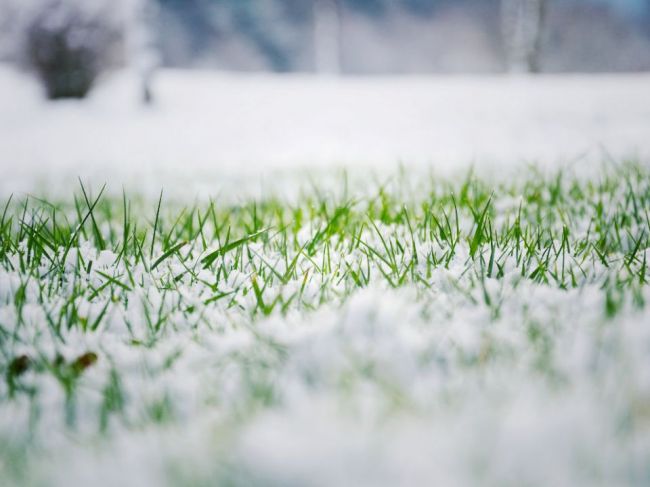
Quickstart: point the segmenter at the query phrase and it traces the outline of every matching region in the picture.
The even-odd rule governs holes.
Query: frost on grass
[[[648,273],[650,222],[650,172],[643,166],[626,164],[587,180],[563,172],[547,178],[533,172],[512,182],[492,185],[471,176],[459,180],[405,179],[371,189],[350,187],[330,195],[307,184],[298,199],[271,198],[224,204],[216,201],[183,208],[162,199],[151,207],[137,199],[107,197],[84,186],[70,202],[28,198],[7,200],[0,222],[0,472],[0,484],[39,485],[477,485],[645,485],[650,479],[650,327]]]

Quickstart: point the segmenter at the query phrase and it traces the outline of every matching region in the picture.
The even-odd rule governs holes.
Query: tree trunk
[[[323,74],[340,74],[341,68],[340,35],[341,35],[340,8],[338,0],[313,0],[314,36],[313,40],[314,46],[314,68],[316,73]]]
[[[145,104],[150,104],[154,101],[153,80],[156,71],[160,64],[160,57],[157,40],[155,26],[158,15],[158,8],[153,0],[134,0],[131,15],[131,21],[128,27],[127,58],[139,77],[141,101]]]
[[[547,5],[547,0],[501,0],[502,33],[508,68],[512,72],[522,72],[535,73],[540,71],[540,61],[542,46],[543,29]]]

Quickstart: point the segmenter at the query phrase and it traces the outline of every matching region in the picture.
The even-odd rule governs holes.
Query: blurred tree
[[[650,45],[649,32],[643,29],[643,15],[641,11],[620,10],[604,3],[574,3],[552,4],[553,8],[549,9],[545,34],[544,57],[544,70],[551,72],[593,72],[644,71],[650,69]]]
[[[139,75],[141,83],[141,98],[144,104],[149,104],[153,102],[153,80],[155,72],[161,62],[158,38],[158,29],[159,5],[153,0],[130,0],[130,11],[126,16],[130,25],[126,28],[126,37],[127,57],[131,65]]]
[[[292,16],[286,15],[287,4],[277,0],[241,0],[232,4],[232,27],[250,40],[269,61],[274,71],[284,72],[292,70],[292,35],[294,20]]]
[[[120,41],[120,30],[116,19],[112,16],[107,2],[98,2],[91,5],[80,0],[45,0],[34,3],[27,17],[25,29],[21,36],[27,64],[36,71],[46,90],[49,99],[68,98],[83,98],[90,91],[99,75],[108,67]]]
[[[313,0],[314,58],[314,67],[316,72],[322,74],[339,74],[341,71],[341,54],[340,50],[341,38],[341,16],[339,0]]]
[[[394,0],[342,0],[345,7],[358,12],[372,16],[380,16],[385,15],[391,6],[395,6],[397,2]],[[436,1],[434,0],[403,0],[407,5],[413,2],[417,2],[422,3]]]
[[[182,32],[182,36],[177,35],[162,42],[166,47],[166,63],[173,65],[184,65],[193,58],[201,58],[207,52],[214,52],[220,44],[226,44],[234,39],[242,39],[255,48],[267,61],[271,70],[283,72],[293,69],[293,55],[296,47],[303,44],[297,40],[296,30],[299,26],[307,22],[311,15],[311,7],[309,2],[294,0],[156,0],[161,6],[166,29],[170,31],[170,25],[177,25]],[[178,44],[188,43],[185,50],[178,52]],[[173,56],[168,55],[170,51],[178,53]]]
[[[534,73],[540,71],[540,60],[543,29],[547,5],[547,0],[501,0],[502,33],[509,71]]]

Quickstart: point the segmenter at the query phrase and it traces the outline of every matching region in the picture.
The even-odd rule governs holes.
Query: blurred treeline
[[[99,73],[117,65],[131,65],[148,75],[158,66],[254,71],[341,73],[346,74],[410,73],[495,73],[507,71],[551,72],[589,72],[650,70],[650,0],[0,0],[0,59],[35,68],[45,83],[56,91],[85,93]]]
[[[318,25],[319,3],[336,3],[338,26],[325,27],[324,35],[339,36],[333,47],[339,50],[336,69],[346,73],[499,72],[509,68],[508,47],[503,35],[504,0],[155,0],[160,8],[157,19],[161,54],[164,65],[180,67],[214,67],[239,70],[318,71],[319,35],[314,33],[314,26]],[[650,69],[650,0],[546,0],[540,41],[538,70],[548,72],[566,72],[633,71]]]

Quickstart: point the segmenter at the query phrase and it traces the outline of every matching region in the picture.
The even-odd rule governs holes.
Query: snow
[[[644,391],[633,383],[647,379],[643,364],[647,359],[648,330],[639,324],[648,322],[648,312],[629,312],[610,325],[612,342],[626,343],[623,349],[606,352],[587,328],[597,322],[591,314],[595,304],[589,288],[566,297],[561,291],[548,292],[531,284],[528,290],[506,296],[507,317],[492,324],[497,329],[484,332],[485,317],[472,314],[471,308],[444,303],[444,295],[432,295],[430,305],[452,316],[446,320],[424,320],[409,288],[395,292],[373,287],[354,295],[340,312],[327,306],[308,317],[283,320],[274,316],[259,323],[256,332],[241,331],[219,336],[207,334],[199,340],[180,330],[149,351],[139,351],[114,339],[110,331],[103,333],[104,353],[121,372],[126,397],[137,407],[125,414],[137,421],[139,404],[149,404],[164,394],[173,399],[178,425],[127,431],[117,422],[109,439],[98,444],[71,441],[60,433],[64,428],[58,415],[64,400],[58,387],[37,382],[46,401],[41,407],[45,420],[37,434],[48,441],[51,455],[35,467],[34,476],[44,475],[55,485],[174,485],[178,483],[167,471],[184,467],[183,482],[194,479],[208,483],[229,479],[228,461],[242,471],[244,485],[474,485],[485,482],[491,485],[611,485],[631,476],[630,485],[646,477],[640,459],[648,450],[647,424],[639,424],[637,433],[621,430],[628,395]],[[233,414],[250,394],[246,368],[234,358],[241,355],[264,362],[274,356],[257,343],[261,336],[287,347],[288,362],[270,362],[272,380],[280,397],[279,403],[250,416],[236,435],[220,427],[222,415]],[[569,362],[558,361],[559,373],[568,383],[557,386],[531,371],[527,363],[533,361],[523,327],[516,328],[527,305],[544,317],[546,326],[556,322],[556,357],[569,356]],[[446,333],[462,324],[468,325],[467,333],[497,336],[507,330],[512,340],[498,342],[515,352],[510,368],[508,358],[486,362],[481,372],[446,367],[459,352],[473,354],[473,347],[443,340]],[[82,424],[93,424],[98,401],[91,392],[101,387],[106,365],[99,365],[85,380],[78,398]],[[351,377],[355,382],[345,389],[340,383],[362,358],[375,368],[369,377]],[[391,387],[399,398],[413,402],[405,409],[392,414]],[[29,413],[3,406],[3,417],[12,417],[14,424]],[[177,349],[184,353],[169,371],[160,366]],[[594,354],[600,354],[599,365],[613,377],[593,372]],[[73,339],[69,353],[76,353],[88,344]],[[0,421],[0,432],[6,437],[13,426]],[[573,306],[553,306],[560,299],[573,301]],[[637,442],[629,441],[629,434],[638,435]],[[84,437],[78,428],[73,437]]]
[[[51,374],[25,373],[24,381],[39,391],[31,405],[25,397],[0,403],[1,460],[33,439],[39,447],[28,449],[29,480],[36,485],[316,485],[643,485],[650,477],[644,461],[650,448],[649,396],[650,309],[628,305],[609,321],[604,316],[603,269],[592,267],[580,288],[566,291],[525,280],[507,260],[503,280],[487,279],[486,291],[500,298],[501,315],[493,320],[464,263],[470,251],[464,240],[448,269],[434,269],[430,286],[409,285],[395,291],[377,283],[307,313],[276,314],[251,322],[252,294],[238,296],[243,308],[226,309],[221,302],[202,305],[213,292],[205,283],[178,281],[179,293],[163,295],[158,286],[182,268],[175,255],[149,275],[140,265],[131,269],[138,286],[112,304],[97,332],[64,329],[65,344],[51,333],[44,311],[57,315],[69,290],[40,302],[33,276],[28,279],[21,326],[13,302],[24,277],[16,271],[0,270],[0,320],[17,342],[13,352],[53,359],[58,352],[69,362],[92,349],[100,359],[81,377],[76,395],[76,430],[68,429],[64,415],[68,398]],[[400,162],[418,175],[430,170],[451,174],[475,164],[478,172],[501,177],[535,160],[544,168],[568,166],[589,172],[609,158],[650,156],[650,75],[545,77],[325,78],[162,71],[157,79],[157,105],[138,107],[138,85],[128,72],[107,77],[89,101],[46,103],[30,78],[0,69],[0,198],[19,191],[70,197],[79,177],[96,188],[105,181],[115,193],[125,186],[155,199],[162,184],[167,194],[191,201],[203,194],[229,193],[237,197],[260,188],[289,186],[303,174],[326,174],[341,166],[365,178],[371,172],[391,174]],[[66,271],[72,273],[77,251],[96,264],[88,278],[95,288],[101,284],[98,268],[124,275],[124,265],[114,254],[83,243],[67,255]],[[98,417],[112,368],[119,371],[126,410],[108,418],[107,436],[98,436]],[[220,288],[232,290],[252,272],[247,259],[278,260],[275,251],[251,244],[251,254]],[[168,311],[166,330],[153,347],[135,346],[132,339],[147,340],[146,305],[153,320]],[[175,420],[167,425],[153,424],[151,408],[170,401]],[[552,336],[550,349],[532,345],[528,327],[535,324]],[[170,300],[179,298],[200,310],[201,318],[181,315]],[[91,323],[103,307],[80,299],[78,310]],[[319,302],[318,284],[315,277],[305,286],[305,301]],[[518,207],[518,198],[496,201],[499,212]],[[269,406],[255,396],[267,387],[275,394]],[[471,304],[454,286],[470,289],[479,304]],[[537,362],[547,358],[553,370],[539,372]],[[363,240],[379,247],[377,236],[369,230]],[[419,241],[414,252],[438,250]],[[30,427],[32,410],[39,410],[40,422]],[[0,396],[6,397],[8,384],[0,380]],[[332,256],[354,262],[358,254]],[[640,290],[646,303],[650,298],[647,285]],[[290,291],[301,285],[300,278],[286,286]],[[386,235],[402,230],[381,226]],[[479,368],[465,364],[484,360]]]
[[[209,72],[162,71],[155,80],[156,104],[152,107],[139,106],[139,83],[133,74],[121,71],[106,77],[87,102],[46,102],[33,79],[5,68],[0,69],[0,159],[3,173],[0,195],[18,191],[68,194],[77,184],[77,176],[97,187],[107,181],[110,190],[120,193],[122,185],[138,187],[138,191],[156,196],[163,185],[169,192],[192,200],[200,195],[273,186],[279,174],[295,175],[302,172],[343,167],[363,173],[393,170],[399,164],[449,173],[474,165],[484,173],[500,173],[533,161],[544,167],[582,164],[586,169],[609,158],[632,157],[647,158],[650,153],[650,74],[627,74],[602,76],[482,77],[428,77],[320,78],[303,75],[230,74]]]

